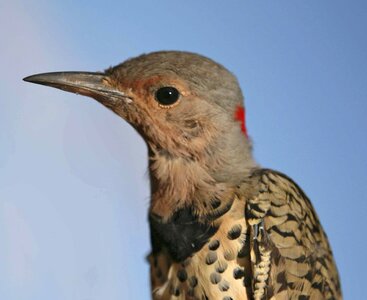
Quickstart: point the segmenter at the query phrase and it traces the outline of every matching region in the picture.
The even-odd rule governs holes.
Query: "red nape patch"
[[[244,107],[240,106],[238,106],[235,112],[234,118],[241,123],[241,131],[246,135],[244,136],[248,137],[246,126],[245,119],[245,111]]]

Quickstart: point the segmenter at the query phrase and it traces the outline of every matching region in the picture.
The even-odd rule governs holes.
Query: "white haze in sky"
[[[47,11],[32,12],[19,1],[3,1],[0,5],[1,62],[0,159],[0,299],[12,300],[35,299],[115,299],[148,298],[148,289],[139,289],[138,282],[148,287],[148,268],[145,257],[149,249],[147,227],[145,216],[149,193],[146,175],[145,149],[141,139],[127,126],[100,105],[89,99],[37,87],[22,81],[23,77],[34,73],[60,69],[73,64],[74,59],[68,58],[61,48],[56,50],[52,45],[55,41],[67,44],[71,47],[72,43],[61,36],[45,35],[45,30],[38,22]],[[134,239],[125,228],[130,228],[138,236]],[[142,272],[134,272],[135,268],[139,268]],[[58,30],[50,27],[46,31]]]

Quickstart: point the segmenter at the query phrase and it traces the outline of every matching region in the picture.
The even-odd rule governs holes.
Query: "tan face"
[[[154,147],[158,150],[164,149],[172,155],[185,155],[192,156],[193,154],[202,152],[211,135],[213,124],[212,125],[211,114],[215,114],[214,107],[199,97],[186,81],[176,77],[172,76],[155,75],[147,78],[131,79],[127,78],[122,80],[114,77],[112,73],[110,76],[105,78],[104,82],[112,88],[123,92],[132,100],[128,102],[122,101],[118,102],[112,109],[116,113],[129,122],[144,138],[150,147]]]
[[[171,110],[183,101],[188,101],[189,98],[192,98],[192,94],[187,85],[181,80],[158,75],[146,78],[131,80],[127,78],[122,80],[115,79],[113,75],[105,78],[104,83],[114,89],[122,91],[125,94],[132,100],[129,104],[137,110],[138,115],[131,115],[130,117],[139,119],[139,123],[143,123],[146,117],[155,115],[158,118],[162,118],[166,115],[167,111]],[[125,113],[125,108],[120,107],[118,105],[114,107],[114,111],[119,112],[121,108],[123,109],[122,113]],[[137,125],[133,118],[131,121],[133,125]],[[125,102],[120,102],[121,106],[125,106]],[[122,114],[121,117],[126,118]]]
[[[142,136],[147,143],[151,150],[165,152],[169,155],[174,156],[197,158],[211,146],[212,151],[218,148],[218,143],[222,143],[219,148],[228,143],[224,136],[228,136],[229,131],[236,133],[231,129],[240,124],[234,120],[234,113],[237,106],[242,104],[242,96],[234,76],[221,66],[206,58],[193,54],[181,52],[157,52],[128,60],[117,66],[109,69],[104,73],[70,72],[47,73],[26,77],[26,81],[55,87],[64,90],[92,97],[116,113],[132,125]]]

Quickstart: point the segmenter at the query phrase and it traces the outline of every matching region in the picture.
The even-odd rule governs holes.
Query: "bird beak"
[[[57,88],[66,91],[91,97],[108,107],[112,108],[118,102],[122,100],[129,103],[132,99],[123,92],[116,89],[108,84],[108,76],[103,73],[81,72],[54,72],[50,73],[45,73],[29,76],[23,79],[25,81]]]

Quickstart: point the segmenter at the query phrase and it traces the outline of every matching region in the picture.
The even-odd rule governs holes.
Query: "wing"
[[[289,178],[282,174],[271,170],[257,170],[254,175],[259,185],[259,193],[248,202],[246,209],[246,217],[251,227],[251,261],[253,277],[253,292],[255,300],[266,299],[342,299],[338,275],[327,237],[309,200],[302,190]]]

